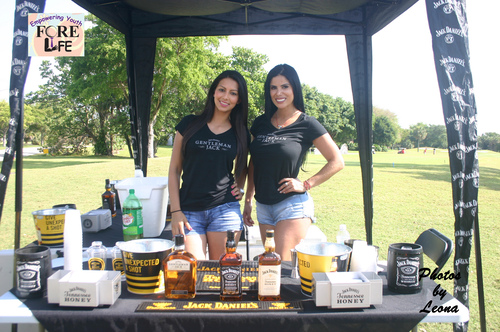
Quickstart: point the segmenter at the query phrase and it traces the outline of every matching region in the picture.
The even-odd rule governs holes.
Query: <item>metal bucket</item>
[[[118,246],[122,252],[123,262],[125,272],[128,292],[140,294],[151,294],[164,292],[164,285],[163,260],[168,254],[172,252],[174,245],[174,241],[163,239],[139,239],[118,243]]]
[[[306,243],[302,242],[295,247],[297,254],[299,273],[301,281],[301,291],[306,295],[311,296],[312,290],[312,283],[313,273],[320,272],[346,272],[348,266],[350,254],[352,250],[351,248],[343,244],[323,242],[315,243]]]
[[[32,212],[34,218],[34,222],[37,234],[38,242],[39,245],[56,246],[62,246],[64,242],[64,233],[65,213],[67,209],[45,209]]]

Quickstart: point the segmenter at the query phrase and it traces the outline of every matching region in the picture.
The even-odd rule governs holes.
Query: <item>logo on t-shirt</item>
[[[288,138],[282,136],[278,136],[272,133],[268,133],[270,134],[262,135],[257,135],[256,139],[262,142],[263,143],[268,143],[272,144],[278,141],[284,141]]]
[[[217,139],[211,139],[207,140],[196,140],[195,143],[198,147],[204,149],[209,150],[226,151],[230,149],[231,149],[231,144],[225,143]]]

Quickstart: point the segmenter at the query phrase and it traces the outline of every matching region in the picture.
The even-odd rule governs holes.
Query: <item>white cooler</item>
[[[123,206],[125,200],[129,194],[129,189],[135,189],[135,194],[140,200],[143,206],[143,227],[144,237],[157,237],[161,234],[165,227],[167,206],[168,204],[168,177],[136,177],[125,179],[115,184],[115,188],[117,189],[121,206]]]

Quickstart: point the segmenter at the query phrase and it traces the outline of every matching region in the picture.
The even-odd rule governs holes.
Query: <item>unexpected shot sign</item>
[[[28,19],[29,51],[29,56],[84,56],[84,14],[63,13],[61,14],[35,13],[29,15]]]

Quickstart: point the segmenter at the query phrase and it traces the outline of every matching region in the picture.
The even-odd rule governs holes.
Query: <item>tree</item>
[[[373,129],[373,143],[379,145],[388,147],[393,145],[397,138],[397,128],[394,122],[387,115],[381,115],[374,118]]]
[[[233,47],[232,54],[229,59],[231,68],[240,72],[246,81],[248,90],[249,106],[249,115],[248,120],[249,124],[253,123],[253,120],[264,111],[264,85],[267,75],[264,65],[269,61],[269,58],[265,55],[257,53],[252,50],[241,47]]]
[[[492,132],[489,132],[482,135],[478,138],[478,145],[480,149],[484,149],[493,151],[500,152],[500,134]]]
[[[410,130],[412,138],[416,141],[417,145],[417,151],[419,151],[420,143],[421,142],[427,137],[427,128],[428,126],[423,123],[419,123],[416,125],[410,126]]]
[[[447,140],[446,127],[443,125],[429,125],[427,129],[427,135],[424,141],[425,146],[427,146],[435,148],[446,148],[447,144]]]
[[[7,101],[2,100],[1,102],[0,100],[0,127],[1,135],[3,139],[3,145],[6,146],[6,138],[9,126],[10,114],[10,108],[9,103],[5,102]]]
[[[302,87],[304,97],[304,101],[307,114],[316,117],[318,121],[322,124],[334,140],[338,143],[346,143],[356,138],[356,131],[354,115],[354,109],[352,103],[347,102],[340,98],[335,99],[331,96],[320,92],[314,87],[303,84]]]
[[[166,38],[158,39],[157,42],[154,71],[152,103],[149,127],[148,154],[150,158],[154,157],[155,149],[154,140],[163,136],[173,135],[175,126],[183,116],[194,112],[198,112],[203,108],[206,96],[206,91],[218,72],[211,64],[218,62],[219,56],[213,52],[218,46],[222,37],[180,37],[178,38]]]

